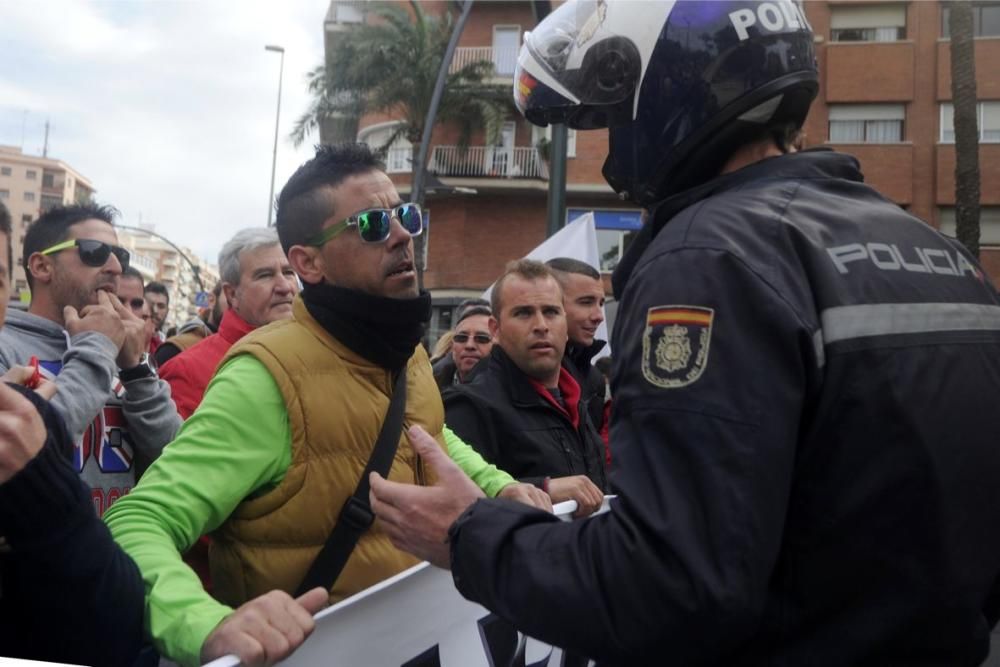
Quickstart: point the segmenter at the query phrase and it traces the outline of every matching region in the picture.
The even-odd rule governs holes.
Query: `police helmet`
[[[749,1],[688,0],[645,2],[602,0],[568,0],[525,36],[514,79],[514,103],[533,124],[564,123],[575,129],[609,128],[609,154],[603,169],[605,177],[622,198],[646,205],[712,178],[737,146],[768,128],[790,123],[800,128],[819,86],[811,29],[798,3],[791,0]]]

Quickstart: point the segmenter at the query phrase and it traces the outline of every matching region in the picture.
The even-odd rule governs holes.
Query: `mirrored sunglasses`
[[[96,267],[103,267],[112,253],[116,256],[123,272],[128,268],[130,259],[130,252],[124,248],[96,240],[88,239],[70,239],[41,251],[41,255],[51,255],[73,247],[77,247],[81,261],[87,266]]]
[[[397,219],[402,227],[412,236],[417,236],[421,234],[423,229],[423,222],[421,209],[417,204],[405,203],[389,209],[381,208],[369,209],[358,213],[341,222],[329,227],[316,236],[306,242],[309,246],[320,247],[351,226],[356,226],[363,242],[370,243],[382,243],[389,237],[392,218]]]
[[[476,334],[472,336],[475,343],[483,345],[489,343],[493,340],[489,335],[483,334]],[[454,341],[460,344],[464,344],[470,339],[470,335],[466,333],[458,333],[453,335],[453,341]]]

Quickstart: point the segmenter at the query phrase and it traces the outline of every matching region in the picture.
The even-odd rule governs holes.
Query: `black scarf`
[[[353,351],[372,363],[394,372],[403,369],[423,336],[431,315],[431,295],[424,290],[415,298],[401,299],[376,296],[364,292],[324,284],[305,284],[302,295],[307,310],[330,334]]]

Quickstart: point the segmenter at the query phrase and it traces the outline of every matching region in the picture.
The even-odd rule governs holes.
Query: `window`
[[[636,209],[604,210],[573,209],[567,209],[567,221],[572,222],[582,215],[593,212],[594,216],[598,249],[598,257],[601,271],[608,272],[613,271],[641,227],[641,212]]]
[[[335,5],[335,22],[342,24],[356,24],[364,22],[364,15],[361,9],[352,3],[342,2]]]
[[[973,4],[973,33],[975,37],[995,37],[1000,36],[1000,3],[986,3],[978,2]],[[947,3],[943,3],[942,11],[941,32],[943,38],[950,38],[950,30],[949,26],[950,12]]]
[[[42,186],[46,188],[51,188],[55,187],[54,174],[46,172],[44,171],[42,181]]]
[[[29,180],[36,180],[37,178],[37,171],[35,170],[26,170],[26,178]]]
[[[520,46],[520,26],[493,26],[493,61],[496,74],[512,76],[516,67]]]
[[[23,214],[22,217],[22,227],[26,227],[29,226],[32,221],[32,215],[30,214]]]
[[[35,193],[33,192],[25,192],[23,196],[24,201],[27,202],[34,202],[35,200]]]
[[[399,127],[398,122],[385,125],[373,126],[363,129],[359,134],[358,141],[366,143],[375,151],[379,151],[385,148],[384,160],[387,173],[409,173],[412,169],[412,145],[404,136],[397,136],[390,146],[386,147],[386,144]]]
[[[1000,101],[978,102],[977,109],[977,123],[979,131],[979,141],[983,143],[1000,143]],[[950,103],[942,103],[941,108],[941,125],[940,139],[941,143],[954,143],[955,139],[954,128],[954,106]]]
[[[894,4],[851,6],[831,5],[831,41],[838,42],[858,41],[863,42],[891,42],[906,39],[906,4]]]
[[[1000,245],[1000,206],[981,206],[980,211],[980,243],[984,245]],[[948,236],[955,237],[956,233],[955,207],[940,207],[939,214],[940,232]]]
[[[547,145],[551,142],[552,130],[551,125],[544,127],[540,127],[532,124],[532,143],[537,149]],[[567,158],[575,158],[577,150],[576,147],[577,134],[575,129],[570,129],[567,129]],[[548,159],[547,153],[544,157]]]
[[[10,196],[10,191],[6,189],[0,189],[0,200],[8,200]]]
[[[12,168],[8,166],[2,166],[4,167],[0,167],[0,175],[5,176],[11,176],[12,174]]]
[[[876,144],[903,142],[903,126],[905,115],[904,105],[899,104],[865,104],[861,105],[829,105],[829,142],[834,143],[871,143]]]

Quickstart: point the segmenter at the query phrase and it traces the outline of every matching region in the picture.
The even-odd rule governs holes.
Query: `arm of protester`
[[[100,412],[108,398],[107,392],[96,388],[110,388],[116,369],[115,358],[118,352],[118,345],[113,338],[115,334],[113,315],[92,305],[92,310],[83,309],[88,313],[82,317],[70,306],[64,314],[66,330],[70,337],[68,348],[61,360],[62,367],[55,381],[59,391],[50,401],[62,414],[72,441],[78,440]]]
[[[198,664],[206,638],[232,610],[206,594],[196,574],[181,561],[181,555],[197,538],[222,524],[242,500],[253,492],[280,483],[291,463],[290,432],[284,400],[271,375],[254,358],[244,355],[228,361],[212,379],[199,410],[184,425],[177,437],[155,462],[132,492],[115,503],[104,516],[115,538],[140,566],[146,586],[147,629],[160,653],[184,664]]]
[[[435,472],[437,480],[433,486],[425,487],[388,481],[376,472],[370,474],[370,505],[395,546],[446,570],[451,562],[446,538],[449,527],[468,506],[484,496],[483,492],[445,453],[431,436],[418,425],[407,430],[408,440],[415,451]]]
[[[587,516],[601,508],[604,497],[603,493],[585,474],[565,477],[550,478],[547,482],[547,490],[552,502],[556,503],[571,500],[576,501],[578,510],[572,515],[577,518]]]
[[[329,592],[321,587],[317,587],[294,599],[284,591],[275,590],[248,601],[216,627],[206,640],[202,648],[201,661],[206,663],[227,655],[238,655],[241,665],[272,665],[286,658],[306,640],[316,626],[312,616],[329,604]]]
[[[150,340],[152,334],[151,321],[147,322],[137,316],[116,297],[109,300],[112,307],[122,323],[123,333],[123,341],[116,361],[119,368],[123,369],[134,368],[141,362],[143,356],[149,348]]]
[[[89,490],[68,462],[60,455],[72,446],[62,418],[44,400],[27,389],[11,388],[0,382],[0,529],[11,550],[3,557],[16,577],[4,582],[6,599],[17,606],[18,624],[53,629],[46,643],[26,647],[33,658],[47,661],[114,666],[132,665],[142,645],[143,588],[138,568],[114,541],[94,512]],[[72,633],[59,630],[72,627]]]
[[[58,389],[55,382],[37,374],[37,369],[33,366],[14,366],[8,370],[0,377],[0,381],[22,386],[31,389],[42,398],[49,401],[54,396]]]
[[[155,459],[176,436],[183,422],[171,397],[169,385],[162,379],[154,376],[134,379],[124,383],[125,393],[122,399],[122,410],[137,450],[151,460]]]
[[[516,482],[503,488],[502,491],[495,497],[519,502],[549,512],[553,512],[553,500],[548,493],[534,485]]]
[[[444,439],[448,449],[448,454],[455,462],[484,492],[488,497],[495,497],[507,486],[516,483],[515,479],[507,473],[484,459],[482,455],[445,425],[443,431]]]

